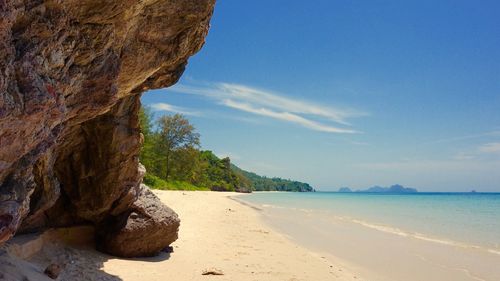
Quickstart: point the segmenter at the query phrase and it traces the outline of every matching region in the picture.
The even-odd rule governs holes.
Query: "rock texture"
[[[104,221],[97,234],[98,244],[98,249],[109,253],[126,257],[131,257],[155,255],[161,251],[178,238],[177,231],[180,222],[175,212],[163,205],[159,199],[149,190],[149,188],[143,185],[138,200],[134,202],[128,211],[118,216],[110,218],[113,221]]]
[[[115,238],[122,242],[139,233],[144,241],[157,238],[161,233],[144,231],[154,229],[163,233],[168,239],[160,240],[166,245],[176,239],[178,222],[177,216],[141,188],[143,171],[140,167],[138,156],[141,140],[138,119],[141,93],[145,90],[170,86],[178,80],[184,69],[188,58],[203,46],[215,0],[116,0],[112,1],[84,0],[0,0],[0,243],[9,239],[17,232],[25,232],[48,226],[65,226],[86,223],[96,224],[105,249],[117,255],[148,255],[157,252],[157,247],[130,249],[120,248],[110,242]]]

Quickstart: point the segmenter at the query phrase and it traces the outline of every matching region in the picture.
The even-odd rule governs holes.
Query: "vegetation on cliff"
[[[155,121],[152,113],[146,108],[142,108],[139,115],[144,141],[140,156],[140,161],[146,168],[147,172],[144,178],[144,183],[152,188],[159,189],[191,190],[238,191],[242,192],[259,191],[296,191],[305,192],[314,190],[309,184],[278,178],[267,178],[244,170],[231,163],[231,160],[227,157],[220,159],[211,151],[200,149],[200,136],[186,118],[180,114],[162,116]]]
[[[314,188],[307,183],[300,182],[276,177],[270,178],[263,176],[258,175],[252,172],[246,171],[240,168],[235,165],[232,165],[232,170],[239,174],[244,178],[248,180],[252,190],[257,191],[287,191],[306,192],[310,192],[315,191]]]

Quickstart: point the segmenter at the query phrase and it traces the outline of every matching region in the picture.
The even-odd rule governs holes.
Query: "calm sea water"
[[[500,255],[500,193],[475,193],[424,193],[399,195],[383,194],[317,192],[315,193],[255,193],[244,197],[245,201],[267,208],[277,208],[319,213],[355,223],[377,230],[403,236],[408,236],[436,243],[448,244],[460,247],[467,247],[480,248],[493,254]]]

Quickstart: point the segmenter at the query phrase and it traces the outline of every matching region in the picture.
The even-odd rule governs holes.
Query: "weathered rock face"
[[[98,231],[106,241],[111,241],[114,234],[123,235],[117,228],[124,227],[122,218],[130,218],[136,209],[144,217],[150,211],[163,216],[160,203],[154,208],[140,208],[138,199],[141,194],[149,198],[150,194],[141,190],[143,172],[139,167],[138,154],[141,142],[138,120],[140,94],[145,90],[170,86],[178,80],[184,69],[187,59],[202,47],[207,32],[215,0],[117,0],[111,1],[89,0],[0,0],[0,243],[6,241],[16,233],[46,226],[63,226],[84,223],[92,223],[99,227],[105,222],[118,223]],[[175,237],[177,229],[166,227],[166,236]],[[172,213],[172,225],[179,225],[176,216]],[[111,250],[114,254],[130,256],[129,253]],[[150,223],[163,223],[157,220],[147,222],[145,228],[150,229]],[[146,250],[136,252],[144,256],[151,253]]]
[[[140,192],[139,199],[133,203],[130,209],[118,216],[111,217],[111,221],[104,221],[97,234],[97,243],[98,249],[111,254],[127,257],[132,257],[154,255],[158,253],[179,237],[177,232],[180,222],[175,212],[163,205],[159,199],[149,190],[149,188],[143,185]]]

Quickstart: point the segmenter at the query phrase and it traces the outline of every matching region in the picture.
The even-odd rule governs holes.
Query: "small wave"
[[[403,237],[406,237],[434,243],[467,249],[471,249],[482,250],[495,255],[500,255],[500,248],[494,247],[493,249],[461,242],[434,237],[429,236],[421,233],[415,232],[409,232],[396,227],[389,226],[377,224],[372,223],[350,217],[346,216],[334,216],[333,217],[338,220],[346,221],[364,226],[369,228]],[[277,209],[286,209],[295,211],[299,211],[310,215],[312,213],[321,213],[330,217],[331,217],[331,213],[327,211],[328,212],[323,212],[319,210],[315,210],[302,208],[279,206],[277,205],[267,204],[261,204],[262,208]]]
[[[382,225],[375,224],[360,220],[347,217],[336,217],[337,219],[346,220],[369,228],[388,233],[404,237],[408,237],[425,241],[439,244],[457,247],[469,249],[476,249],[483,250],[496,255],[500,255],[500,250],[487,248],[475,245],[468,244],[461,242],[450,240],[433,237],[428,236],[421,233],[413,233],[402,230],[398,228]]]
[[[400,236],[406,237],[410,236],[410,234],[398,228],[381,225],[374,224],[359,220],[355,219],[349,219],[349,221],[362,225],[366,227],[393,234]],[[343,219],[345,220],[345,216]]]
[[[280,209],[286,209],[286,207],[279,206],[275,205],[267,204],[263,204],[261,205],[263,208],[267,208]]]
[[[289,210],[298,211],[306,213],[318,212],[316,210],[301,208],[291,207],[287,207],[275,205],[269,204],[261,204],[262,208],[277,209],[285,209]]]
[[[500,250],[488,249],[487,251],[493,254],[500,255]]]

